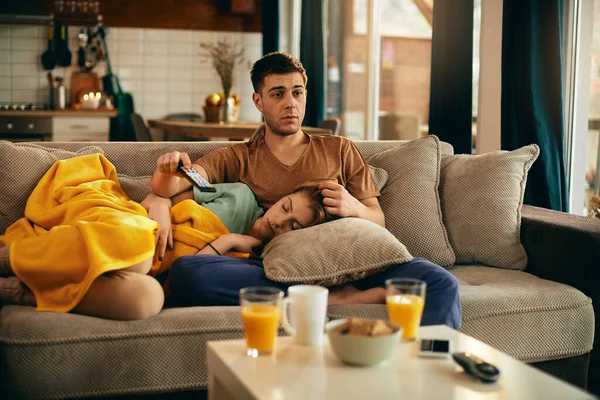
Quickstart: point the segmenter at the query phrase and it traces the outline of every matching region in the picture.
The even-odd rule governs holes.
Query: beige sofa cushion
[[[32,307],[6,306],[0,310],[0,356],[3,366],[11,366],[3,371],[12,390],[19,394],[18,398],[75,398],[144,393],[154,393],[207,388],[206,342],[210,340],[227,340],[244,338],[239,307],[192,307],[165,309],[156,316],[141,321],[115,321],[67,313],[37,312]]]
[[[442,266],[450,266],[455,262],[455,257],[444,227],[438,191],[440,175],[440,161],[441,157],[439,141],[436,136],[429,136],[421,139],[412,141],[397,147],[372,156],[367,160],[370,165],[385,169],[388,173],[388,184],[381,190],[380,204],[386,218],[386,227],[399,241],[403,243],[411,254],[416,257],[423,257]]]
[[[50,148],[30,143],[14,143],[0,140],[0,180],[2,187],[0,191],[0,234],[4,233],[7,227],[17,220],[23,217],[26,204],[30,194],[42,177],[55,161],[93,153],[103,153],[102,148],[95,146],[85,146],[73,152],[57,148]]]
[[[570,286],[543,279],[522,271],[513,271],[481,266],[462,266],[451,270],[460,283],[461,304],[463,315],[462,332],[479,339],[502,351],[524,362],[534,362],[565,358],[591,352],[594,336],[594,315],[591,299],[578,290]]]
[[[591,300],[581,292],[570,286],[542,279],[522,271],[513,271],[477,265],[472,266],[459,266],[451,271],[458,279],[460,286],[460,297],[463,316],[461,332],[476,338],[526,363],[561,359],[584,354],[591,351],[594,338],[594,313]],[[387,311],[385,305],[329,306],[328,315],[334,319],[352,316],[367,318],[387,318]]]
[[[513,151],[500,151],[476,156],[468,155],[455,155],[442,157],[440,192],[444,223],[458,264],[482,263],[486,265],[502,268],[523,270],[527,264],[527,256],[520,240],[521,211],[528,170],[539,155],[539,147],[533,144]]]
[[[145,199],[148,194],[152,193],[151,184],[151,176],[134,177],[122,174],[118,174],[118,179],[122,189],[130,199],[140,203]]]
[[[358,280],[383,270],[393,264],[403,263],[413,259],[403,244],[384,228],[372,222],[356,218],[343,218],[331,222],[287,233],[277,237],[266,246],[263,252],[263,264],[266,276],[275,282],[300,283],[307,283],[330,286]]]

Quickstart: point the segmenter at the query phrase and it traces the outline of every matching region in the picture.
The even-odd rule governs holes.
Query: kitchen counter
[[[119,111],[106,109],[94,110],[76,110],[69,109],[65,110],[0,110],[0,140],[19,141],[96,141],[101,142],[109,140],[110,118],[115,117]]]
[[[106,117],[108,118],[117,117],[118,109],[109,110],[105,109],[99,110],[77,110],[67,109],[65,110],[42,110],[0,111],[0,117]]]

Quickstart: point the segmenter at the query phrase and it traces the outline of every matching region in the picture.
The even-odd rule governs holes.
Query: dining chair
[[[339,135],[339,133],[341,126],[341,121],[339,118],[335,117],[329,117],[324,120],[320,122],[318,126],[319,128],[328,129],[332,131],[332,135]]]
[[[420,121],[420,116],[414,113],[400,112],[392,112],[390,113],[386,113],[379,116],[379,140],[411,140],[421,138]]]
[[[169,114],[164,117],[165,120],[183,120],[196,121],[200,121],[203,119],[201,115],[197,113],[187,112],[183,112],[179,113],[173,113]]]
[[[144,118],[138,113],[131,113],[131,117],[135,133],[136,141],[153,141],[152,134],[151,136],[150,130]]]

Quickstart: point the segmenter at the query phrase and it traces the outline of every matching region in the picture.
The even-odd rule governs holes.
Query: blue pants
[[[266,277],[261,260],[208,255],[193,255],[179,258],[172,264],[170,279],[171,304],[178,306],[214,306],[221,305],[228,306],[239,305],[239,290],[244,287],[253,286],[266,286],[277,287],[286,292],[289,284],[274,282]],[[462,315],[460,305],[457,279],[445,269],[422,258],[414,258],[412,261],[391,266],[384,271],[351,283],[360,291],[376,287],[385,287],[385,280],[392,278],[413,278],[425,281],[427,285],[425,307],[421,325],[431,325],[444,324],[456,329],[460,327]]]

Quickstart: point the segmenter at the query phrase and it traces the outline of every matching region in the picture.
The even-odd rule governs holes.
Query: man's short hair
[[[251,72],[251,79],[255,93],[260,93],[263,87],[265,77],[272,74],[285,74],[297,72],[301,74],[303,78],[305,87],[307,82],[307,76],[306,71],[300,61],[289,53],[281,52],[273,52],[265,55],[254,63]]]

